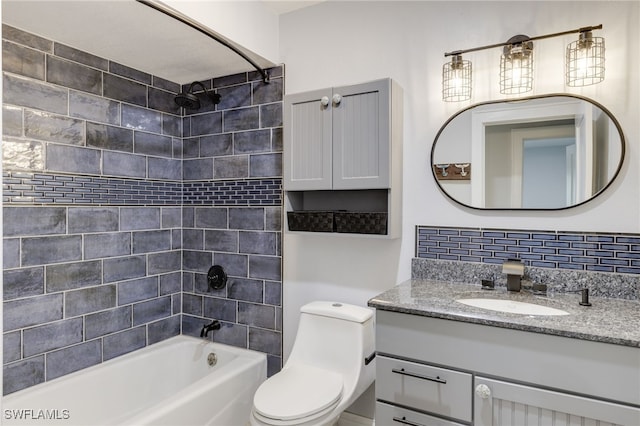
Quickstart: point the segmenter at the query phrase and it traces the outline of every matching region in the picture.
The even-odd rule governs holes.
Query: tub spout
[[[213,330],[219,330],[221,327],[221,323],[217,320],[215,320],[209,324],[204,325],[201,331],[200,336],[201,337],[208,337],[208,333]]]

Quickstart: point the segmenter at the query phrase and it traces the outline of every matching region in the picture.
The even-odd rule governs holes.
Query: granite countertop
[[[526,291],[516,293],[507,291],[505,287],[498,287],[494,290],[482,290],[480,285],[456,283],[446,281],[413,279],[405,282],[369,300],[368,305],[377,309],[471,323],[553,335],[640,348],[640,301],[594,297],[590,297],[591,307],[579,306],[580,294],[570,294],[550,293],[545,296],[539,296]],[[455,300],[463,298],[479,298],[502,299],[533,303],[567,311],[569,315],[555,316],[525,315],[500,312],[468,306]]]

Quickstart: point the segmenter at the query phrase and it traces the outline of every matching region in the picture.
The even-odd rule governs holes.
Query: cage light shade
[[[599,83],[604,80],[605,72],[605,46],[604,39],[600,37],[593,37],[591,31],[580,32],[579,39],[569,44],[566,51],[566,84],[573,87],[593,85]]]
[[[504,47],[500,65],[500,93],[505,94],[519,94],[528,92],[533,89],[533,43],[529,41],[523,41],[525,42],[508,45]],[[524,36],[515,36],[519,38]]]
[[[450,62],[443,65],[442,78],[442,100],[448,102],[456,102],[469,100],[471,98],[472,84],[472,65],[470,61],[462,59],[461,55],[455,55]]]

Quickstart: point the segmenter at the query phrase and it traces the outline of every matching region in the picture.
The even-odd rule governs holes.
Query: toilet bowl
[[[342,412],[372,384],[375,376],[375,365],[364,360],[374,353],[374,326],[373,311],[367,308],[334,302],[316,301],[302,306],[298,329],[291,353],[282,370],[265,381],[255,393],[250,423],[254,426],[323,426],[335,424]]]

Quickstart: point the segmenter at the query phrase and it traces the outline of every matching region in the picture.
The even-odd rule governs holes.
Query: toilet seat
[[[284,369],[263,383],[254,395],[254,415],[263,422],[278,425],[283,425],[291,423],[298,423],[302,420],[307,421],[321,417],[335,408],[342,396],[343,386],[343,380],[342,376],[334,372],[306,365],[298,366],[294,365]]]

